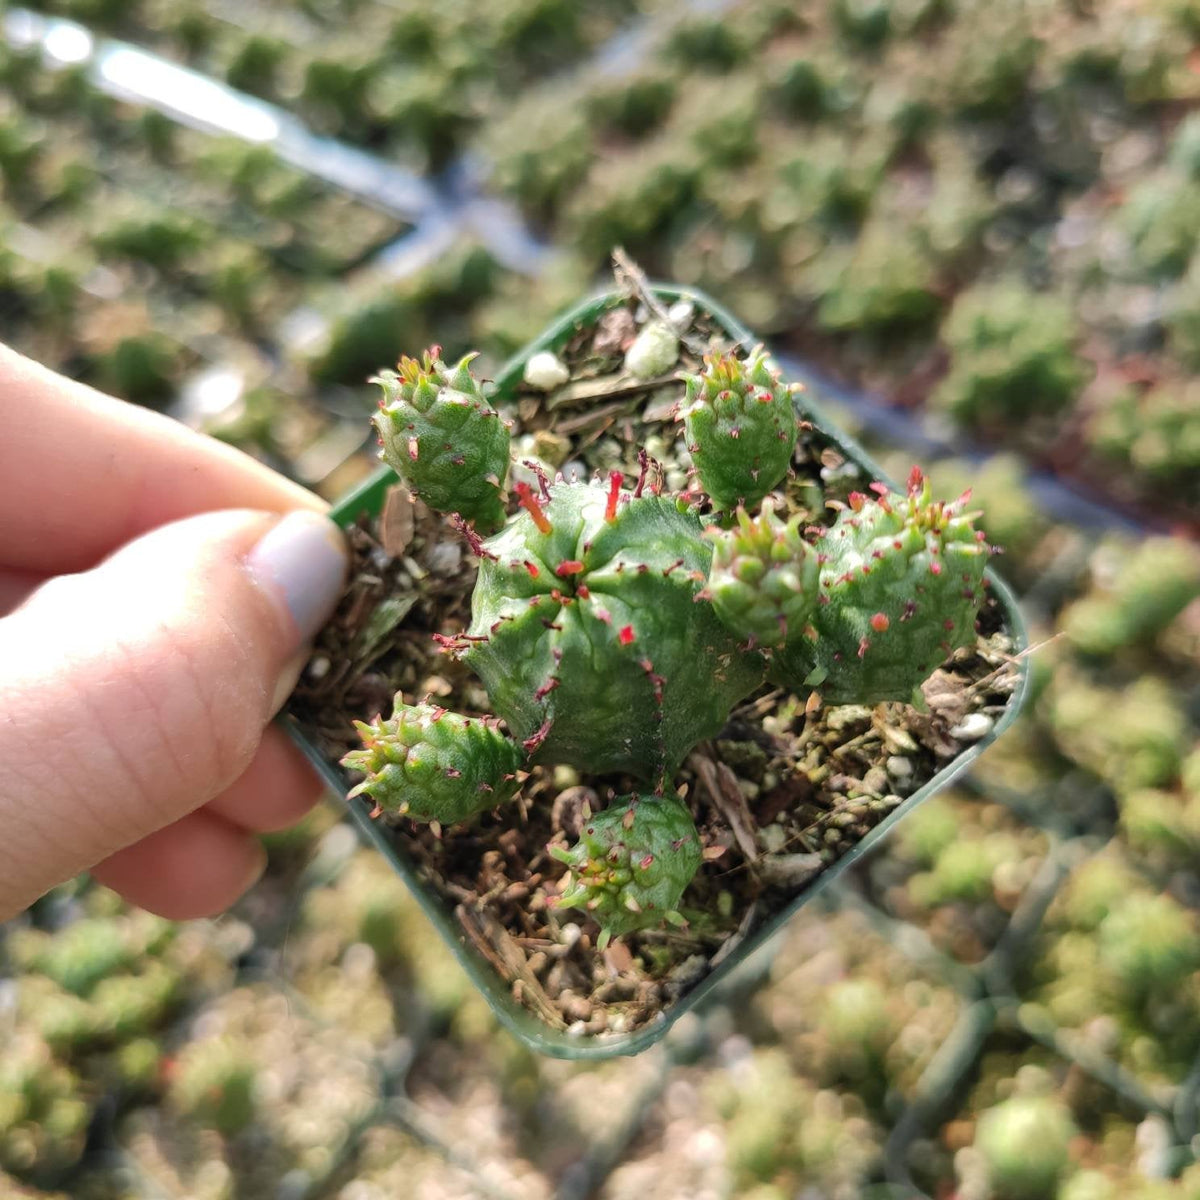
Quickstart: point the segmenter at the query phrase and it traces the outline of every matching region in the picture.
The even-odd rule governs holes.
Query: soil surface
[[[720,735],[697,746],[672,782],[692,809],[704,848],[704,863],[680,906],[689,923],[625,935],[598,952],[598,927],[583,912],[555,905],[565,868],[545,851],[551,840],[574,842],[583,817],[638,787],[623,777],[582,777],[573,768],[535,766],[515,801],[468,824],[437,830],[400,820],[390,832],[455,915],[463,936],[493,965],[521,1001],[549,1025],[581,1036],[626,1033],[646,1024],[691,989],[753,933],[998,720],[1019,680],[1013,641],[991,596],[981,611],[976,646],[956,652],[924,685],[925,711],[903,704],[823,706],[817,693],[764,686],[735,709]],[[289,710],[333,764],[359,743],[351,721],[390,713],[395,692],[412,704],[426,698],[465,714],[488,714],[488,697],[475,675],[444,651],[432,635],[454,636],[468,626],[477,563],[455,526],[396,487],[377,519],[363,518],[351,532],[356,568],[339,610],[324,630]],[[667,489],[686,489],[689,461],[673,414],[683,386],[672,376],[642,384],[622,372],[623,354],[648,314],[645,301],[633,296],[559,350],[572,378],[549,395],[522,386],[495,399],[513,425],[515,478],[562,470],[567,477],[621,469],[634,480],[644,448]],[[871,482],[822,431],[805,422],[795,450],[794,471],[778,494],[810,524],[829,524],[850,492]],[[679,369],[698,370],[702,353],[728,345],[708,315],[676,306],[671,315],[683,331]]]

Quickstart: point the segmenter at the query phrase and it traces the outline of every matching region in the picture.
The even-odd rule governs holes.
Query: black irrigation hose
[[[995,1023],[997,1010],[990,1000],[980,1000],[965,1007],[953,1029],[939,1047],[918,1081],[911,1099],[892,1127],[884,1147],[884,1166],[888,1181],[905,1190],[906,1195],[929,1198],[916,1185],[912,1178],[908,1161],[912,1145],[929,1131],[944,1114],[944,1107],[978,1061],[980,1052]]]

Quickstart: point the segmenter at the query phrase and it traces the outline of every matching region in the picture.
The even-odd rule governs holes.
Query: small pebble
[[[983,713],[972,713],[965,717],[962,722],[950,729],[950,736],[962,741],[977,741],[990,734],[994,726],[994,719]]]
[[[911,778],[913,771],[913,765],[909,759],[900,755],[891,755],[886,761],[886,771],[893,779],[904,780]]]
[[[523,377],[526,384],[540,391],[549,391],[566,383],[570,377],[569,369],[552,351],[541,351],[531,356],[525,366]]]
[[[881,768],[873,765],[865,774],[862,781],[863,787],[872,794],[880,795],[889,790],[889,783],[887,773]]]
[[[691,322],[695,312],[695,308],[691,301],[684,300],[678,300],[668,310],[668,319],[673,328],[680,331],[685,330]]]
[[[782,851],[787,841],[786,831],[778,824],[773,823],[759,828],[758,833],[759,840],[766,852],[774,854]]]
[[[626,353],[624,363],[626,370],[637,379],[648,380],[666,374],[678,362],[679,350],[679,341],[675,331],[658,322],[652,322],[641,330]]]
[[[559,468],[567,457],[571,448],[570,439],[549,430],[540,430],[533,433],[532,442],[534,456],[549,464],[552,468]]]
[[[580,783],[580,776],[576,769],[566,764],[559,764],[554,767],[553,774],[555,788],[562,789],[573,787]]]
[[[453,541],[443,541],[434,546],[430,552],[428,558],[429,567],[433,574],[445,577],[456,575],[462,564],[463,553],[460,545]]]

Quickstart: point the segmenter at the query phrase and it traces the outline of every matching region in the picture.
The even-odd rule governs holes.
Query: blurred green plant
[[[1074,319],[1066,302],[1055,296],[1035,293],[1013,280],[979,285],[958,296],[941,332],[950,357],[950,370],[931,396],[931,402],[948,411],[963,424],[995,427],[1044,414],[1052,416],[1071,406],[1088,375],[1076,352]]]

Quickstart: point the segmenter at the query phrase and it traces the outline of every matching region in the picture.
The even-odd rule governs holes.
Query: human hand
[[[84,869],[137,904],[173,919],[207,915],[223,909],[255,881],[266,860],[255,834],[292,824],[320,798],[320,781],[271,719],[290,691],[305,660],[304,644],[326,619],[340,594],[346,569],[346,548],[318,499],[248,457],[156,414],[121,403],[60,377],[0,345],[0,921],[21,910],[49,888]]]

